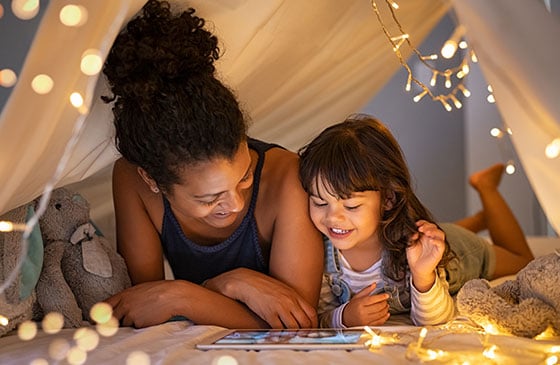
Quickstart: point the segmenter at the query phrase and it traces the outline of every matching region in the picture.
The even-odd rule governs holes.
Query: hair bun
[[[184,83],[193,78],[204,75],[213,76],[215,70],[214,62],[219,56],[218,39],[208,31],[204,29],[205,20],[194,15],[195,10],[191,8],[178,14],[173,14],[170,9],[170,5],[165,1],[149,0],[144,6],[141,13],[127,24],[126,28],[117,38],[107,58],[104,70],[115,96],[148,97],[157,92],[164,92],[177,83]]]

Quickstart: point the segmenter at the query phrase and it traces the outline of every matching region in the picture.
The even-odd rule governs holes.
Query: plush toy
[[[560,251],[536,258],[518,273],[515,280],[508,280],[495,287],[491,287],[488,281],[481,279],[471,280],[464,285],[457,295],[457,307],[460,314],[469,318],[485,328],[489,324],[502,333],[508,333],[513,335],[532,338],[547,330],[553,336],[560,336]]]
[[[115,249],[96,229],[91,223],[89,215],[90,208],[88,203],[82,196],[64,188],[59,188],[53,191],[47,207],[39,221],[44,247],[44,258],[43,267],[36,288],[39,310],[39,320],[41,315],[54,311],[64,315],[64,327],[81,327],[84,320],[91,321],[90,310],[93,305],[123,290],[131,285],[125,262]]]
[[[43,246],[39,230],[37,226],[32,232],[29,238],[26,256],[23,260],[19,270],[15,271],[18,259],[22,251],[22,231],[0,232],[0,282],[4,290],[0,290],[0,337],[14,329],[21,323],[32,318],[34,304],[36,300],[35,288],[41,271],[43,260]],[[24,224],[34,212],[32,204],[27,204],[14,209],[0,216],[0,221],[9,222],[19,224]]]

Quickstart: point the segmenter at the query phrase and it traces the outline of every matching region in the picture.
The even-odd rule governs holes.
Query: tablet
[[[196,345],[197,349],[233,349],[256,350],[287,349],[295,350],[332,349],[366,349],[364,344],[368,338],[367,333],[361,329],[270,329],[266,330],[224,330]]]

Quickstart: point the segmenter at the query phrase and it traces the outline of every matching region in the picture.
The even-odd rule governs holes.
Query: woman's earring
[[[150,189],[154,192],[152,193],[158,194],[160,191],[161,190],[157,187],[153,187]]]

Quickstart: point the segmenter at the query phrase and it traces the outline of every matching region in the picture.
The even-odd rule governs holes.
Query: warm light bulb
[[[67,355],[70,350],[70,344],[64,339],[60,338],[56,338],[49,344],[48,349],[48,354],[52,359],[60,361],[66,358]]]
[[[498,128],[492,128],[490,131],[490,133],[492,136],[497,138],[502,136],[503,134],[503,132]]]
[[[38,94],[41,95],[48,94],[52,89],[54,85],[54,81],[53,80],[50,76],[44,74],[40,74],[36,76],[32,79],[31,85],[32,89]]]
[[[460,41],[458,45],[460,49],[466,49],[468,48],[468,44],[465,40],[461,40],[463,41]]]
[[[425,89],[424,90],[413,98],[413,101],[416,102],[420,101],[427,93],[428,91],[429,90]]]
[[[71,347],[68,351],[66,357],[67,362],[71,365],[81,365],[85,363],[87,359],[87,353],[83,350],[77,347]]]
[[[9,69],[4,69],[0,70],[0,86],[7,87],[5,88],[12,87],[17,81],[17,76],[13,70]]]
[[[436,84],[438,72],[437,70],[434,70],[432,74],[431,81],[430,79],[430,84],[431,86],[435,86]]]
[[[59,14],[59,18],[62,24],[71,27],[77,27],[82,25],[86,23],[88,17],[88,13],[86,8],[82,6],[78,5],[69,4],[69,5],[64,6],[61,10]]]
[[[405,34],[407,33],[397,36],[393,37],[391,37],[391,41],[393,42],[394,48],[393,46],[393,51],[396,52],[404,42],[405,40],[409,38],[409,34]],[[396,41],[396,45],[395,43]]]
[[[86,75],[91,76],[98,74],[101,70],[103,65],[103,61],[102,56],[100,51],[95,49],[89,49],[83,53],[81,61],[80,66],[81,71]]]
[[[560,138],[556,138],[550,143],[546,146],[545,150],[545,154],[547,158],[552,159],[557,158],[560,154]]]
[[[412,77],[410,72],[408,75],[407,82],[405,88],[405,89],[407,92],[411,90],[411,83]]]
[[[478,59],[474,51],[472,49],[470,52],[471,60],[473,63],[477,63],[478,61]]]
[[[96,329],[99,334],[105,337],[109,337],[114,335],[118,332],[119,326],[119,322],[115,317],[111,317],[107,322],[103,323],[97,323],[96,325]]]
[[[64,318],[62,314],[58,312],[51,312],[44,316],[42,322],[42,326],[45,333],[51,334],[55,334],[59,332],[64,325]]]
[[[32,339],[36,336],[37,332],[37,326],[35,322],[27,320],[27,321],[22,322],[18,327],[17,333],[19,338],[24,341],[30,340]]]
[[[81,94],[77,92],[73,92],[70,96],[70,101],[73,106],[77,108],[81,107],[83,104],[83,98]]]
[[[444,84],[446,88],[451,88],[452,84],[450,78],[450,74],[446,73],[445,78],[445,82]]]
[[[39,0],[13,0],[11,5],[13,14],[20,19],[27,20],[31,19],[37,15],[39,11]]]
[[[98,333],[91,329],[86,327],[81,328],[77,329],[73,336],[77,346],[81,349],[86,352],[91,351],[97,347],[100,339]]]
[[[9,323],[9,319],[6,317],[2,315],[0,315],[0,326],[7,326]]]
[[[471,94],[471,93],[463,84],[459,84],[457,87],[459,88],[465,97],[469,97]]]
[[[453,102],[456,108],[459,109],[462,107],[462,103],[455,97],[456,96],[452,94],[450,95],[449,96],[449,97]]]
[[[100,324],[107,323],[111,319],[112,315],[112,307],[110,304],[103,302],[98,302],[91,307],[90,311],[90,315],[91,319],[97,323],[102,323]]]
[[[465,30],[464,26],[460,25],[455,28],[455,29],[450,37],[444,44],[441,50],[441,53],[444,58],[448,59],[452,58],[455,54],[457,50],[458,44],[461,38],[464,34]]]
[[[394,1],[391,1],[391,6],[395,9],[399,9],[399,5]]]
[[[508,175],[512,175],[516,171],[515,164],[514,166],[513,162],[509,161],[506,166],[505,171]]]
[[[487,97],[487,99],[488,103],[492,104],[495,103],[495,98],[493,94],[489,94]]]
[[[150,358],[145,352],[139,351],[132,351],[127,357],[126,361],[126,365],[150,365]],[[228,355],[223,355],[225,356],[219,356],[222,357],[233,357]]]
[[[446,110],[450,112],[451,110],[452,112],[452,108],[450,104],[445,101],[443,97],[439,99],[442,104]]]
[[[449,40],[444,43],[444,45],[441,50],[441,53],[444,58],[448,59],[452,58],[455,53],[457,49],[457,43],[451,40]]]

